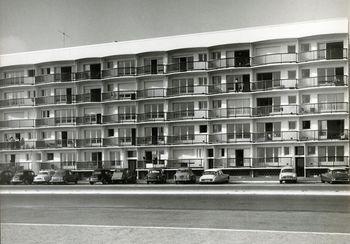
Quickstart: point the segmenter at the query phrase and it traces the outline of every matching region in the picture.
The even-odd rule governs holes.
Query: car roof
[[[344,167],[332,167],[327,169],[331,170],[348,170],[348,168]]]
[[[282,167],[281,170],[284,169],[295,169],[293,167],[289,166],[284,166],[286,167]]]
[[[215,169],[208,169],[204,171],[206,172],[216,172],[221,170],[223,169],[217,168]]]

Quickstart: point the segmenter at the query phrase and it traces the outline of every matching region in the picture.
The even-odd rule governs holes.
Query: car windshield
[[[38,176],[39,175],[48,175],[48,172],[39,172]]]
[[[283,169],[282,172],[285,173],[293,173],[293,169],[289,168],[285,169]]]
[[[149,173],[152,173],[157,174],[161,172],[158,170],[150,170]]]
[[[345,170],[340,169],[338,170],[334,170],[332,171],[334,175],[335,174],[346,174],[347,172],[347,170],[343,169]]]
[[[14,175],[18,176],[23,175],[23,172],[16,172],[16,174]]]
[[[204,175],[217,175],[217,172],[215,171],[206,171],[205,170]]]

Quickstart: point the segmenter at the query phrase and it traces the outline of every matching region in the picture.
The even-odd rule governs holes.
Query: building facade
[[[346,19],[329,20],[178,36],[22,53],[0,56],[0,167],[15,167],[35,170],[54,168],[63,168],[79,170],[90,170],[98,167],[142,169],[155,166],[173,169],[183,166],[206,169],[217,167],[240,171],[258,169],[269,171],[287,165],[295,167],[298,175],[312,174],[320,169],[331,166],[349,166],[349,154],[348,23]]]

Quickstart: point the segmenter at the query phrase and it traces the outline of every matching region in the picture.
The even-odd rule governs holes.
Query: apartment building
[[[142,170],[151,167],[163,167],[170,169],[186,166],[201,169],[217,167],[225,168],[236,174],[257,170],[269,174],[287,165],[295,166],[298,176],[310,175],[330,166],[349,166],[349,147],[348,30],[348,19],[329,19],[317,21],[157,38],[4,55],[0,55],[0,168],[12,167],[38,170],[64,168],[78,170],[90,170],[98,167],[111,168],[119,167]]]

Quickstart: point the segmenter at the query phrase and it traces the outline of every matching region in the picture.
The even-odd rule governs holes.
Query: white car
[[[54,171],[50,171],[42,170],[44,171],[39,171],[38,175],[34,177],[33,183],[36,184],[48,184],[52,177],[54,173]]]
[[[207,169],[209,170],[205,170],[203,174],[199,179],[199,183],[228,183],[229,181],[229,176],[228,174],[224,174],[221,169]]]
[[[279,181],[282,185],[283,182],[288,183],[286,182],[296,183],[297,181],[297,177],[295,172],[293,168],[294,167],[283,167],[280,172],[279,177]]]

